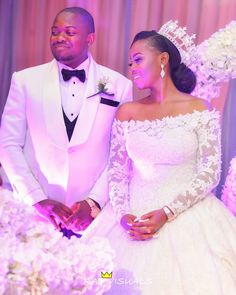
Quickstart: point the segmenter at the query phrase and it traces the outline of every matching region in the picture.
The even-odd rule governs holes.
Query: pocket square
[[[100,102],[101,104],[105,104],[110,106],[117,107],[118,106],[120,102],[118,101],[111,100],[106,98],[101,97]]]

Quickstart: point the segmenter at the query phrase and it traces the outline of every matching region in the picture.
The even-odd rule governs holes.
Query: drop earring
[[[161,70],[160,75],[162,79],[163,79],[165,75],[164,66],[161,62]]]

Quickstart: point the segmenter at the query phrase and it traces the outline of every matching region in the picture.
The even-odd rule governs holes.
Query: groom
[[[2,118],[0,141],[0,160],[9,178],[15,195],[23,201],[33,205],[41,215],[53,224],[58,230],[62,228],[77,231],[85,229],[97,215],[108,200],[108,188],[106,174],[106,166],[108,159],[110,137],[112,122],[118,105],[132,98],[132,90],[131,81],[120,74],[96,63],[89,52],[89,47],[93,44],[95,36],[94,21],[90,13],[82,8],[74,7],[64,9],[57,14],[52,27],[50,41],[51,50],[54,58],[51,62],[17,72],[13,74],[10,90]]]

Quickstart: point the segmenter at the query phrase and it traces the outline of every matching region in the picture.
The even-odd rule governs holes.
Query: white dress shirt
[[[72,122],[79,114],[82,106],[83,100],[83,94],[86,88],[86,85],[88,80],[87,78],[89,66],[89,58],[87,58],[84,62],[77,67],[78,68],[73,69],[59,62],[57,62],[59,71],[60,81],[61,101],[62,107],[68,119]],[[75,70],[80,70],[85,69],[86,79],[84,83],[80,81],[77,77],[73,77],[69,80],[68,81],[64,81],[61,72],[62,69]]]

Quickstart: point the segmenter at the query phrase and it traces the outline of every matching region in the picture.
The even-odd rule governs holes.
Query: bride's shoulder
[[[187,101],[186,107],[188,108],[188,112],[198,111],[200,112],[208,110],[209,111],[213,110],[211,103],[201,98],[195,97],[190,95],[186,95],[186,103]]]
[[[120,121],[130,121],[133,117],[136,112],[137,112],[140,107],[140,105],[139,101],[133,101],[122,104],[118,109],[116,115],[116,119]]]

